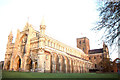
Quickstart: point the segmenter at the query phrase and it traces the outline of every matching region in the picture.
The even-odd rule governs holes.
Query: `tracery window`
[[[29,35],[25,34],[24,38],[22,39],[21,46],[21,51],[24,55],[26,53],[26,49],[27,37]]]

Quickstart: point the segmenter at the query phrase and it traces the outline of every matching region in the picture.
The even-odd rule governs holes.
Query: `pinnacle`
[[[13,36],[12,31],[12,29],[9,34],[9,36]]]
[[[12,29],[10,32],[10,35],[12,35]]]
[[[41,25],[45,25],[44,17],[42,17]]]

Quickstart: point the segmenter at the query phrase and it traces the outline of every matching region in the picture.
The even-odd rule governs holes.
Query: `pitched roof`
[[[103,48],[99,49],[97,49],[89,50],[89,54],[101,53],[103,53]]]

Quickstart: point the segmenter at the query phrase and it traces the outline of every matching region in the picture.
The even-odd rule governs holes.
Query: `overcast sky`
[[[17,29],[21,29],[19,30],[22,31],[27,21],[29,21],[30,24],[32,24],[35,29],[39,31],[41,21],[43,16],[44,16],[45,23],[47,27],[46,28],[46,34],[47,34],[55,39],[56,39],[64,43],[73,47],[76,47],[76,38],[87,37],[89,38],[90,42],[90,49],[95,49],[102,48],[102,43],[99,43],[98,40],[100,36],[97,35],[92,31],[90,29],[95,26],[96,21],[98,18],[98,12],[96,11],[97,7],[96,1],[94,0],[0,0],[0,61],[4,60],[4,56],[5,56],[7,42],[10,31],[12,30],[14,38],[13,36],[13,42],[15,41]],[[115,55],[110,58],[115,59],[116,55]],[[29,20],[28,19],[29,16]],[[98,45],[99,44],[101,45]]]

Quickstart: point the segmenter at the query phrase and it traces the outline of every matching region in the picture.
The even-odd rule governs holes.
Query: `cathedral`
[[[27,71],[35,72],[39,72],[54,73],[58,72],[69,73],[84,73],[89,72],[89,69],[95,69],[97,68],[97,64],[105,57],[109,57],[108,49],[106,45],[104,44],[103,43],[103,48],[99,49],[90,50],[89,43],[89,39],[85,37],[81,38],[77,38],[77,48],[74,48],[63,43],[45,34],[46,26],[43,19],[40,25],[40,31],[36,31],[32,26],[32,25],[27,22],[23,30],[24,31],[17,30],[17,33],[14,44],[12,41],[13,39],[13,35],[11,31],[8,37],[8,39],[5,56],[4,64],[3,69],[5,70],[16,71],[20,71],[29,72]]]

